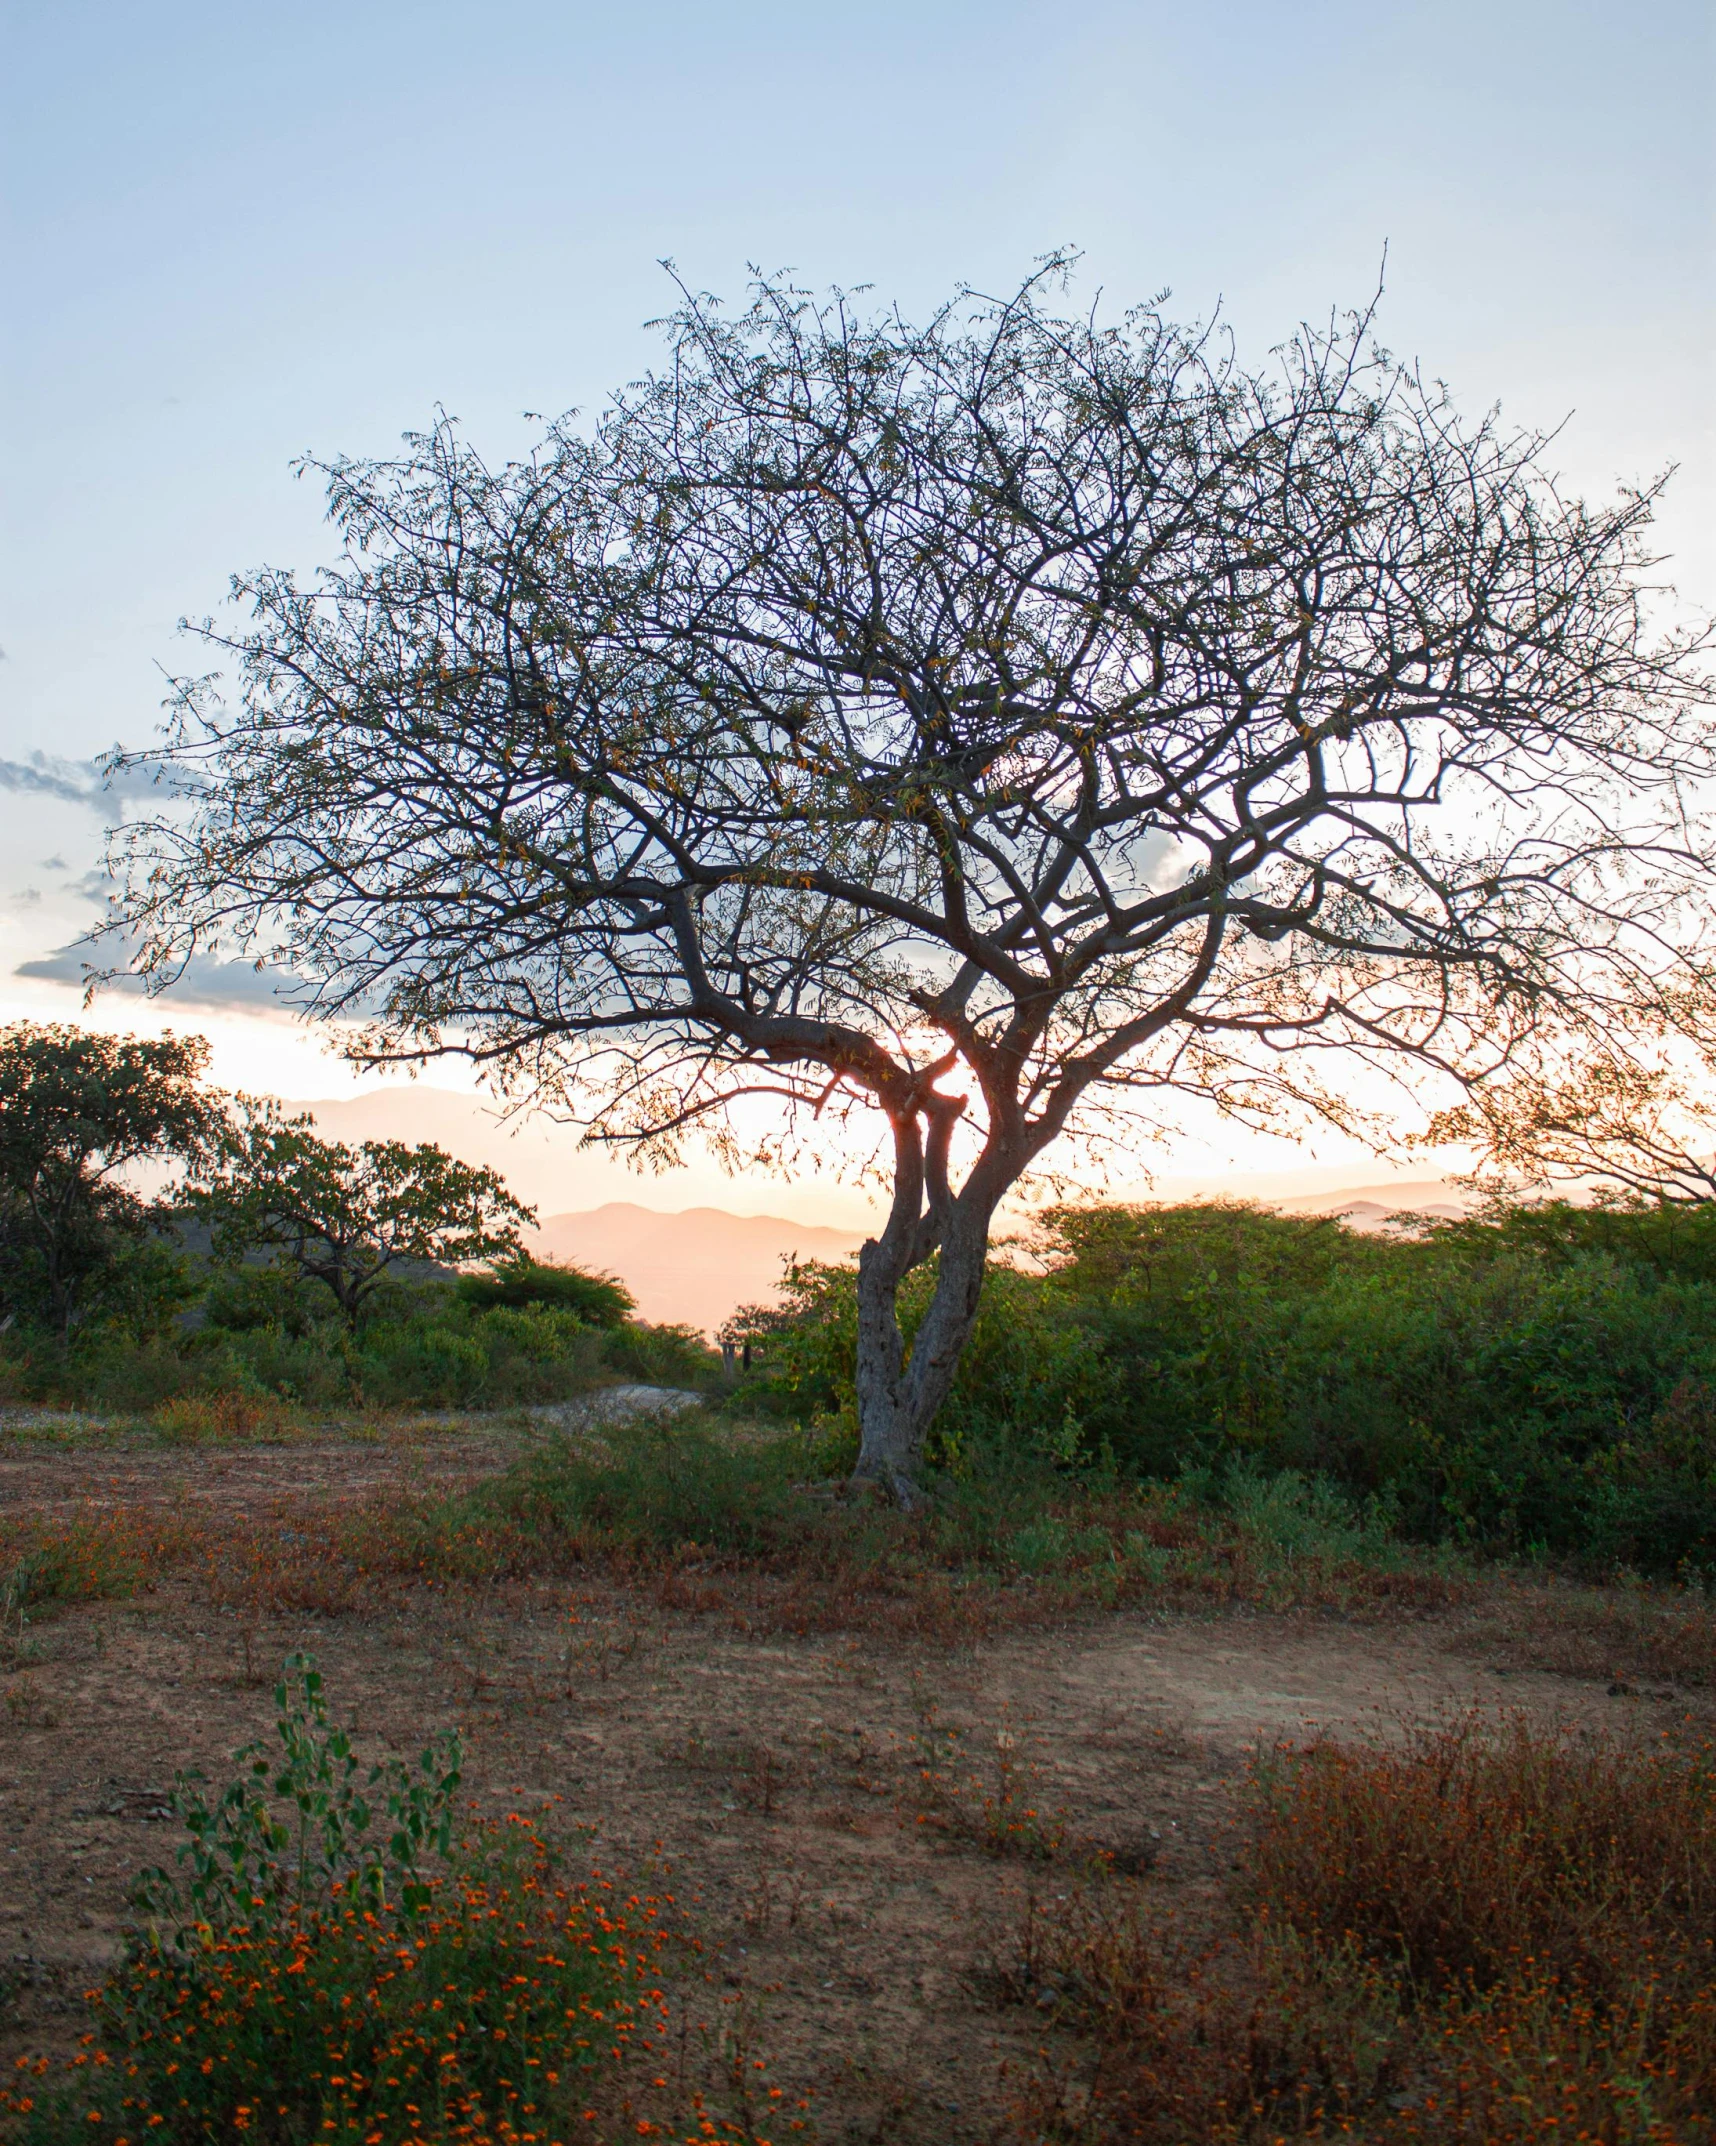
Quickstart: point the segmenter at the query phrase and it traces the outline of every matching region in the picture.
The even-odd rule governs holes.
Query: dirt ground
[[[817,2135],[826,2142],[980,2141],[1004,2136],[1008,2073],[1032,2059],[1044,2022],[992,1998],[1027,1891],[1065,1889],[1095,1850],[1191,1915],[1218,1889],[1231,1855],[1232,1792],[1256,1749],[1286,1738],[1383,1734],[1449,1709],[1513,1707],[1652,1734],[1706,1700],[1517,1668],[1470,1611],[1386,1623],[1321,1616],[1122,1614],[947,1650],[854,1633],[801,1639],[747,1635],[724,1613],[669,1611],[644,1592],[598,1581],[380,1601],[367,1616],[257,1616],[211,1607],[206,1584],[188,1575],[124,1601],[79,1604],[9,1635],[0,1717],[0,2050],[64,2047],[116,1939],[128,1883],[175,1844],[162,1801],[176,1768],[197,1765],[221,1781],[229,1754],[272,1721],[271,1685],[288,1650],[312,1650],[361,1749],[416,1749],[438,1727],[456,1723],[468,1737],[467,1787],[485,1810],[545,1809],[551,1830],[588,1829],[602,1864],[638,1870],[659,1854],[700,1922],[706,1950],[691,2009],[710,2031],[742,2026],[787,2091],[812,2092]],[[499,1464],[512,1436],[423,1428],[391,1438],[195,1449],[136,1443],[0,1442],[0,1517],[88,1501],[260,1516],[398,1485],[452,1482]],[[1006,1768],[1065,1846],[1056,1860],[997,1857],[944,1823],[950,1806],[923,1785],[926,1768],[978,1804]]]

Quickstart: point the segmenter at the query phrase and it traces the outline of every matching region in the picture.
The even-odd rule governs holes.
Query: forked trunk
[[[937,1285],[907,1360],[898,1318],[898,1291],[910,1268],[908,1251],[889,1243],[891,1232],[863,1246],[859,1259],[856,1391],[861,1446],[853,1479],[881,1487],[907,1510],[920,1502],[919,1479],[926,1433],[948,1392],[976,1317],[986,1261],[990,1207],[954,1202],[942,1234]]]

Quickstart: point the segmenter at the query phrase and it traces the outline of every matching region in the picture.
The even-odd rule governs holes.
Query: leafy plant
[[[473,2146],[515,2146],[587,2123],[593,2095],[616,2103],[628,2056],[660,2043],[664,1999],[655,1974],[672,1900],[623,1889],[597,1871],[564,1883],[542,1834],[521,1818],[455,1832],[451,1798],[459,1780],[457,1738],[436,1738],[417,1765],[372,1768],[363,1787],[348,1737],[330,1723],[320,1676],[307,1656],[292,1656],[276,1693],[278,1755],[255,1744],[237,1755],[238,1774],[211,1807],[192,1776],[180,1776],[173,1803],[187,1829],[182,1878],[157,1869],[142,1880],[142,1904],[172,1926],[139,1929],[95,1996],[95,2032],[60,2076],[47,2058],[26,2064],[0,2102],[15,2137],[49,2146],[70,2137],[121,2146],[142,2136],[181,2146],[242,2137],[269,2146],[419,2146],[454,2137]],[[646,2119],[628,2124],[634,2135],[659,2135]]]
[[[371,1766],[363,1782],[348,1733],[330,1722],[321,1674],[310,1656],[294,1652],[276,1689],[278,1755],[261,1739],[234,1755],[239,1772],[211,1805],[203,1793],[204,1775],[194,1770],[176,1775],[170,1805],[190,1836],[177,1855],[184,1874],[151,1867],[139,1878],[134,1903],[181,1948],[202,1942],[203,1934],[242,1924],[253,1930],[325,1910],[337,1894],[367,1909],[396,1904],[408,1919],[425,1911],[431,1894],[426,1858],[448,1859],[463,1752],[457,1731],[444,1731],[425,1748],[413,1768],[396,1757]],[[374,1822],[384,1808],[387,1825]]]
[[[1176,1208],[1069,1207],[1044,1216],[1033,1245],[1039,1270],[997,1269],[987,1277],[967,1351],[930,1440],[930,1455],[953,1480],[1012,1452],[1073,1476],[1188,1482],[1203,1500],[1229,1501],[1263,1532],[1316,1533],[1306,1502],[1337,1490],[1344,1530],[1360,1511],[1373,1541],[1393,1526],[1416,1538],[1670,1568],[1716,1564],[1716,1294],[1707,1229],[1691,1211],[1520,1209],[1414,1234],[1365,1237],[1334,1223],[1218,1203]],[[853,1423],[857,1294],[851,1269],[805,1265],[789,1271],[782,1303],[734,1322],[757,1362],[736,1403],[847,1431]],[[902,1293],[902,1323],[913,1342],[929,1281],[915,1277]]]
[[[459,1296],[476,1311],[539,1307],[571,1313],[592,1326],[619,1328],[636,1310],[636,1300],[624,1284],[611,1276],[590,1273],[572,1264],[542,1262],[521,1250],[504,1259],[492,1262],[486,1272],[461,1276],[457,1285]]]

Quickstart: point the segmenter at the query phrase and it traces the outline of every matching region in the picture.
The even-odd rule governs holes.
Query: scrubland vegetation
[[[14,1395],[100,1404],[108,1430],[46,1425],[37,1436],[240,1451],[338,1422],[373,1439],[415,1412],[507,1408],[638,1376],[702,1381],[706,1407],[678,1422],[516,1435],[511,1460],[459,1482],[297,1505],[289,1527],[113,1501],[19,1511],[8,1524],[5,1610],[15,1649],[64,1607],[181,1586],[249,1631],[268,1619],[413,1617],[413,1604],[600,1575],[672,1615],[764,1637],[850,1632],[931,1652],[1113,1611],[1487,1617],[1519,1661],[1663,1680],[1695,1703],[1713,1672],[1710,1390],[1716,1299],[1702,1217],[1633,1210],[1527,1210],[1396,1240],[1220,1207],[1058,1213],[1037,1240],[1038,1268],[998,1268],[935,1446],[935,1495],[912,1515],[850,1492],[851,1277],[802,1268],[779,1310],[747,1318],[755,1368],[731,1387],[694,1338],[635,1327],[614,1291],[553,1269],[389,1284],[356,1325],[273,1265],[207,1271],[152,1328],[95,1323],[69,1347],[30,1332],[2,1343]],[[900,1824],[1026,1878],[973,1981],[1013,2048],[979,2131],[922,2119],[898,2134],[1041,2142],[1707,2140],[1716,2099],[1716,1765],[1696,1714],[1654,1746],[1512,1715],[1408,1725],[1401,1741],[1265,1749],[1234,1788],[1218,1886],[1195,1901],[1158,1895],[1148,1854],[1115,1857],[1049,1795],[1009,1736],[963,1741],[926,1714],[890,1777]],[[7,2121],[17,2139],[488,2140],[873,2136],[794,2088],[720,2098],[668,2061],[718,1901],[688,1911],[658,1872],[617,1869],[542,1818],[490,1821],[459,1804],[457,1739],[367,1780],[302,1661],[282,1684],[280,1738],[244,1755],[224,1796],[187,1781],[173,1798],[188,1856],[141,1881],[79,2050],[34,2058],[13,2079]],[[744,1807],[766,1814],[791,1766],[764,1743],[731,1764]]]
[[[1257,1741],[1189,1890],[1163,1889],[1152,1847],[1104,1839],[1006,1725],[951,1726],[930,1696],[860,1781],[909,1841],[1004,1872],[963,1999],[1008,2053],[987,2067],[981,2124],[846,2109],[728,2030],[713,2067],[686,2060],[722,1927],[764,1928],[774,1877],[692,1899],[650,1858],[615,1861],[546,1805],[498,1816],[464,1795],[461,1735],[422,1717],[419,1759],[360,1758],[307,1655],[287,1660],[272,1729],[212,1785],[189,1772],[162,1792],[183,1853],[130,1875],[122,1920],[72,2046],[27,2047],[3,2106],[17,2140],[454,2141],[946,2137],[1085,2146],[1133,2141],[1700,2141],[1716,2136],[1716,1779],[1705,1698],[1716,1676],[1716,1237],[1709,1206],[1537,1204],[1373,1237],[1241,1206],[1058,1209],[993,1270],[912,1511],[854,1486],[857,1295],[850,1269],[799,1267],[778,1306],[738,1316],[751,1367],[735,1380],[696,1334],[641,1325],[618,1283],[529,1260],[488,1187],[457,1184],[426,1151],[359,1153],[251,1125],[274,1189],[243,1180],[151,1210],[80,1163],[86,1206],[49,1266],[13,1180],[0,1377],[13,1451],[60,1456],[86,1491],[11,1502],[0,1550],[8,1734],[51,1737],[33,1676],[56,1622],[158,1599],[240,1635],[245,1685],[274,1672],[273,1634],[397,1626],[594,1584],[660,1618],[774,1648],[838,1639],[924,1664],[1100,1622],[1214,1615],[1436,1622],[1479,1651],[1672,1708],[1654,1742],[1586,1722],[1481,1707],[1357,1740]],[[393,1448],[432,1431],[454,1455],[438,1479],[363,1481],[339,1496],[132,1497],[97,1488],[102,1455],[170,1455],[185,1482],[239,1454]],[[832,1763],[741,1724],[667,1743],[672,1766],[763,1826]],[[700,1409],[623,1426],[554,1407],[625,1380],[695,1388]],[[576,1658],[598,1682],[625,1675],[636,1632]],[[320,1235],[278,1219],[308,1186],[324,1204]],[[932,1262],[905,1285],[907,1338],[937,1285]],[[463,1269],[441,1258],[476,1229],[495,1241]],[[1120,1773],[1110,1807],[1142,1813],[1140,1776]],[[553,1700],[572,1707],[582,1686],[568,1648]]]
[[[199,1038],[140,1041],[20,1022],[0,1030],[0,1402],[46,1401],[122,1415],[150,1415],[179,1433],[281,1424],[306,1412],[423,1407],[484,1409],[564,1398],[606,1379],[708,1376],[708,1353],[691,1333],[639,1326],[629,1294],[613,1280],[535,1263],[521,1248],[520,1228],[533,1218],[493,1171],[467,1166],[432,1145],[330,1143],[268,1104],[219,1092],[205,1080],[208,1046]],[[141,1167],[166,1175],[153,1197],[137,1189]]]
[[[1716,1556],[1716,1208],[1549,1204],[1502,1209],[1487,1219],[1374,1236],[1236,1206],[1065,1209],[1050,1216],[1030,1243],[1047,1272],[1002,1266],[990,1273],[972,1339],[933,1434],[935,1454],[954,1476],[1001,1450],[1089,1483],[1177,1483],[1194,1497],[1253,1499],[1283,1472],[1362,1519],[1369,1534],[1666,1571],[1704,1569]],[[754,1407],[850,1425],[857,1306],[849,1274],[809,1266],[792,1275],[785,1308],[750,1322],[764,1356],[746,1397]],[[906,1321],[933,1285],[922,1277]]]
[[[1279,2141],[1338,2137],[1493,2146],[1535,2139],[1706,2140],[1716,2129],[1716,1764],[1709,1739],[1674,1740],[1646,1752],[1548,1734],[1518,1719],[1491,1728],[1464,1721],[1414,1729],[1396,1748],[1323,1746],[1272,1755],[1252,1771],[1226,1901],[1200,1950],[1135,1892],[1097,1885],[1031,1909],[999,1979],[1003,1997],[1072,2019],[1097,2046],[1096,2062],[1036,2074],[1025,2095],[1036,2137],[1093,2141]]]
[[[549,1270],[537,1301],[491,1303],[446,1281],[396,1283],[377,1293],[367,1317],[353,1330],[318,1304],[315,1290],[272,1267],[253,1266],[183,1283],[181,1303],[166,1317],[136,1329],[112,1324],[85,1334],[70,1349],[28,1331],[0,1341],[0,1394],[6,1402],[64,1405],[114,1416],[154,1417],[162,1428],[194,1435],[232,1427],[282,1426],[332,1413],[421,1409],[489,1410],[561,1400],[619,1378],[681,1384],[710,1382],[718,1361],[691,1333],[620,1320],[600,1323],[554,1299],[557,1270]]]
[[[72,2138],[388,2142],[602,2138],[966,2138],[1027,2146],[1357,2138],[1393,2142],[1710,2139],[1716,2095],[1716,1765],[1701,1696],[1716,1656],[1716,1620],[1695,1591],[1584,1589],[1509,1598],[1474,1563],[1391,1544],[1328,1494],[1288,1477],[1237,1483],[1222,1507],[1173,1488],[1049,1489],[1041,1476],[965,1475],[922,1517],[818,1494],[812,1441],[708,1420],[532,1443],[502,1472],[440,1494],[393,1492],[224,1526],[218,1514],[81,1513],[10,1531],[11,1728],[47,1735],[17,1673],[68,1606],[177,1594],[202,1640],[215,1617],[249,1649],[265,1630],[415,1630],[472,1602],[533,1630],[544,1578],[643,1606],[619,1625],[580,1609],[558,1653],[512,1671],[510,1709],[530,1720],[607,1705],[666,1630],[723,1632],[779,1661],[783,1644],[838,1636],[847,1674],[890,1682],[913,1663],[905,1729],[840,1739],[786,1682],[771,1710],[732,1706],[653,1745],[690,1794],[669,1863],[710,1824],[746,1828],[738,1867],[701,1886],[591,1843],[547,1805],[496,1817],[465,1799],[460,1735],[370,1767],[305,1658],[287,1662],[272,1731],[209,1781],[183,1776],[169,1800],[180,1852],[133,1874],[121,1948],[93,1992],[83,2042],[23,2062],[10,2085],[8,2135],[43,2146]],[[1528,1662],[1584,1636],[1577,1672],[1669,1678],[1686,1702],[1651,1736],[1501,1707],[1381,1725],[1363,1737],[1257,1744],[1188,1871],[1158,1871],[1160,1786],[1135,1756],[1110,1762],[1094,1807],[1058,1785],[1066,1723],[1054,1713],[948,1717],[939,1662],[1046,1630],[1062,1650],[1103,1606],[1121,1615],[1281,1611],[1381,1623],[1465,1612],[1486,1655]],[[722,2090],[684,2054],[712,1975],[780,1919],[790,1960],[804,1874],[772,1865],[782,1828],[877,1826],[977,1868],[983,1942],[965,1967],[969,2126],[932,2104],[889,2123],[804,2087],[809,2062],[758,2073],[757,2039],[722,2046]],[[795,2013],[791,1993],[761,2014],[761,2052]]]

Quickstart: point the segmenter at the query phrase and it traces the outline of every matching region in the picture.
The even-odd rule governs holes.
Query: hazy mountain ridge
[[[667,1213],[626,1202],[611,1202],[594,1210],[546,1217],[531,1242],[538,1255],[616,1274],[635,1294],[641,1315],[652,1322],[686,1324],[707,1332],[715,1331],[740,1305],[773,1299],[785,1264],[793,1258],[833,1262],[855,1255],[864,1233],[797,1223],[778,1216],[741,1216],[708,1206]]]
[[[882,1221],[865,1217],[869,1201],[827,1180],[779,1180],[758,1188],[769,1202],[832,1211],[843,1219],[814,1221],[780,1213],[742,1214],[708,1201],[667,1209],[601,1194],[639,1181],[611,1158],[579,1150],[576,1132],[543,1117],[504,1120],[485,1098],[415,1083],[387,1086],[350,1097],[285,1105],[290,1112],[309,1112],[325,1136],[355,1141],[373,1137],[435,1142],[466,1161],[502,1170],[516,1194],[547,1212],[531,1242],[540,1256],[567,1260],[618,1276],[633,1291],[645,1319],[715,1331],[740,1305],[772,1299],[787,1259],[838,1261],[851,1256]],[[1467,1197],[1440,1178],[1328,1184],[1329,1167],[1309,1164],[1303,1173],[1188,1178],[1113,1186],[1113,1199],[1179,1201],[1234,1196],[1290,1213],[1341,1215],[1352,1228],[1372,1231],[1403,1210],[1449,1216],[1465,1211]],[[710,1171],[677,1171],[660,1183],[680,1195],[749,1189]]]

